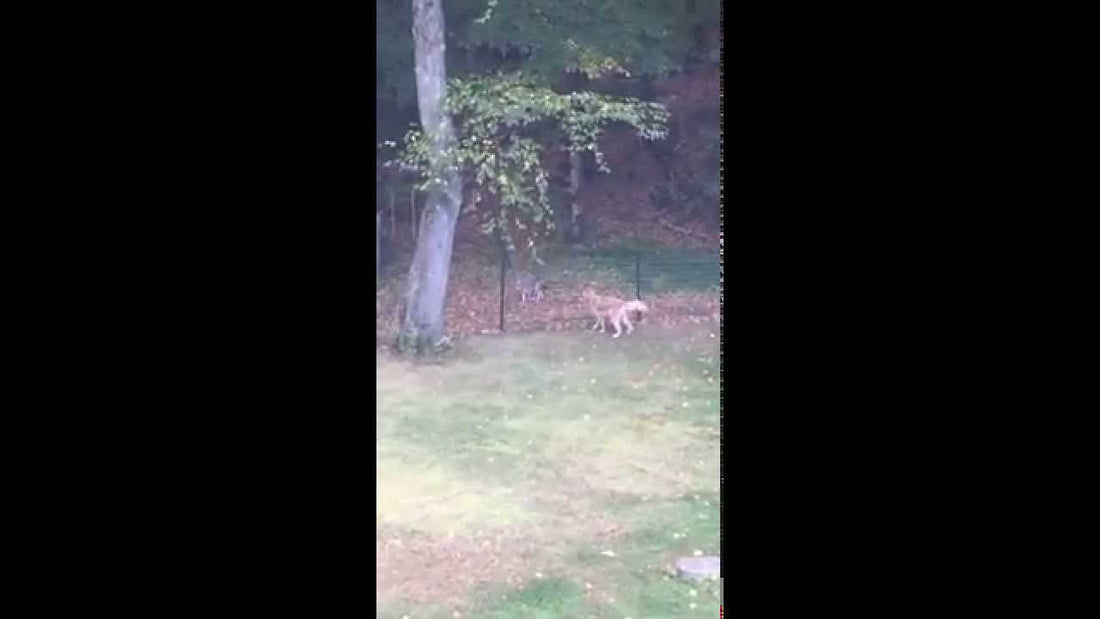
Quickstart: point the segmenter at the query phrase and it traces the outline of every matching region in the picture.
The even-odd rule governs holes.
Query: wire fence
[[[586,251],[578,253],[570,268],[558,268],[553,271],[556,275],[540,274],[538,269],[518,270],[510,276],[510,261],[508,255],[502,251],[499,275],[499,330],[506,331],[506,301],[514,290],[507,285],[509,281],[516,282],[521,278],[537,281],[541,287],[550,289],[590,281],[599,281],[610,287],[617,287],[621,296],[642,299],[667,293],[716,291],[720,288],[718,254],[683,250],[623,249]]]

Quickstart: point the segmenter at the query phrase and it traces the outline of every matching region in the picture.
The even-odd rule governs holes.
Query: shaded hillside
[[[595,246],[615,246],[628,241],[670,247],[717,248],[720,225],[719,167],[720,153],[719,114],[720,71],[714,69],[689,73],[654,82],[651,93],[671,111],[668,139],[655,142],[644,141],[629,127],[615,126],[608,129],[600,141],[612,174],[603,174],[589,169],[576,200],[589,218],[592,228],[588,243]],[[546,168],[561,176],[567,174],[568,166],[564,151],[559,149],[546,153]],[[476,243],[481,243],[475,222],[467,219],[459,234]]]
[[[663,246],[717,249],[720,224],[719,168],[720,154],[719,112],[720,106],[720,74],[716,66],[705,70],[687,72],[641,87],[627,88],[615,83],[593,84],[607,91],[623,90],[624,94],[654,99],[666,105],[671,113],[668,138],[654,142],[643,141],[630,127],[610,126],[600,140],[612,173],[603,175],[589,166],[576,200],[589,218],[588,245],[606,247],[629,241]],[[411,178],[391,170],[378,172],[378,208],[383,211],[387,249],[399,252],[412,246]],[[557,148],[544,152],[544,165],[561,186],[569,171],[565,150]],[[464,216],[460,219],[456,242],[481,245],[486,242],[475,217]]]

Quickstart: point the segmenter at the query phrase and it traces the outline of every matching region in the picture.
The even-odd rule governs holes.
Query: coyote
[[[583,297],[596,320],[593,331],[599,328],[600,332],[605,332],[605,318],[609,319],[616,332],[612,337],[617,338],[622,334],[622,324],[625,323],[628,334],[633,332],[634,328],[629,316],[630,311],[649,312],[646,304],[640,300],[628,301],[612,297],[598,295],[592,288],[586,288],[583,292]]]
[[[524,271],[517,274],[515,281],[515,290],[520,293],[522,302],[526,303],[529,297],[533,297],[537,301],[541,301],[543,297],[542,282],[533,274]]]

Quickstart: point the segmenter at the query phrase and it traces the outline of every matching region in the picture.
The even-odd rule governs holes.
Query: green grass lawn
[[[419,364],[380,355],[378,361],[377,472],[377,609],[379,617],[563,617],[714,617],[718,607],[716,583],[692,584],[670,577],[671,564],[677,557],[719,553],[719,347],[713,325],[664,329],[642,322],[632,336],[613,339],[607,334],[581,332],[484,337],[463,341],[458,352],[441,364]]]

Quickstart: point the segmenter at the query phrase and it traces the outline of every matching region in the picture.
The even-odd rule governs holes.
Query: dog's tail
[[[648,312],[648,308],[646,304],[639,300],[625,302],[623,307],[627,311],[631,311]]]

